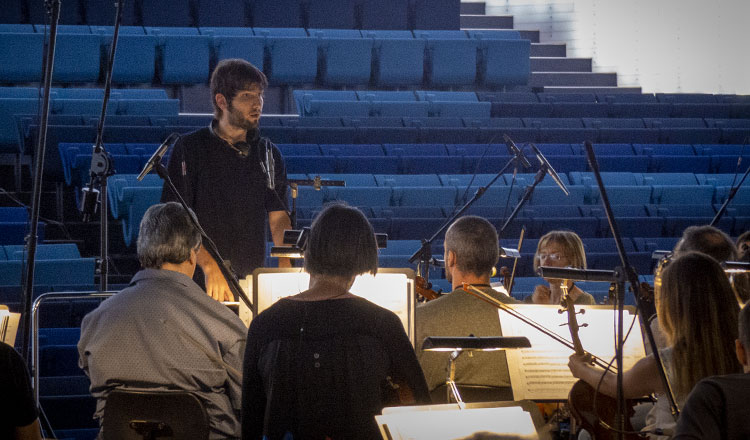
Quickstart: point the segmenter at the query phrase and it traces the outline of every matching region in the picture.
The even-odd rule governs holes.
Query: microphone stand
[[[610,229],[612,233],[622,265],[615,270],[628,279],[639,309],[644,310],[640,293],[640,287],[635,270],[630,264],[623,245],[622,240],[606,191],[591,142],[585,141],[585,146],[590,166],[594,173],[601,196],[602,203],[605,209]],[[616,423],[617,437],[622,440],[624,432],[625,411],[623,388],[622,352],[623,340],[624,287],[617,292],[616,298],[618,322],[616,348],[617,376],[617,393],[618,409]],[[643,325],[649,342],[653,348],[653,355],[657,363],[659,375],[664,386],[665,394],[668,398],[673,418],[677,420],[679,412],[671,386],[665,372],[664,366],[651,329],[649,325]]]
[[[30,230],[27,240],[28,253],[25,270],[25,279],[23,293],[21,327],[20,336],[22,343],[21,355],[28,361],[32,361],[28,355],[29,347],[31,306],[33,295],[35,260],[38,241],[38,225],[40,213],[40,200],[42,184],[50,102],[51,86],[55,53],[57,31],[60,14],[60,0],[47,0],[46,4],[50,18],[50,36],[47,48],[44,70],[44,92],[38,140],[35,153],[35,163],[32,194],[31,199]]]
[[[102,106],[97,131],[97,136],[92,155],[89,182],[83,190],[80,205],[84,222],[88,222],[96,211],[98,204],[100,216],[100,255],[99,262],[100,292],[108,291],[109,260],[108,249],[108,190],[107,179],[115,173],[111,157],[103,145],[103,133],[106,113],[111,91],[111,82],[124,0],[116,0],[117,6],[112,44],[108,60]],[[98,183],[99,187],[98,193],[94,186]]]
[[[242,300],[252,312],[254,317],[257,315],[257,311],[249,298],[240,285],[236,275],[228,266],[225,261],[221,256],[215,244],[201,226],[193,211],[189,209],[187,204],[169,177],[168,171],[161,162],[161,158],[156,157],[153,168],[156,172],[167,184],[171,192],[177,199],[189,215],[191,221],[201,234],[203,247],[208,251],[212,258],[217,262],[218,266],[226,280],[235,297]]]
[[[544,178],[548,171],[548,167],[545,165],[541,165],[534,178],[534,180],[531,184],[527,186],[522,197],[518,202],[498,233],[499,237],[503,237],[505,230],[513,219],[517,216],[521,209],[529,200],[536,186],[543,181]]]
[[[320,191],[322,186],[338,186],[345,187],[346,185],[345,180],[322,180],[319,175],[314,178],[316,179],[288,179],[287,181],[291,190],[292,203],[292,207],[290,215],[292,230],[297,230],[297,211],[296,200],[298,196],[298,186],[312,186],[316,190]]]
[[[417,275],[429,282],[429,266],[432,260],[431,245],[435,239],[439,236],[459,217],[474,203],[478,200],[495,181],[512,165],[518,166],[521,159],[519,156],[514,156],[509,160],[488,184],[482,187],[478,188],[473,197],[464,204],[459,210],[449,217],[433,235],[428,240],[422,240],[420,249],[413,254],[409,259],[410,264],[417,262]]]
[[[736,186],[732,187],[729,192],[728,197],[722,205],[720,209],[712,220],[709,226],[715,226],[721,218],[725,212],[729,203],[731,202],[742,185],[750,172],[750,166],[748,166],[743,176]],[[743,143],[743,146],[747,144],[750,137],[746,137]]]

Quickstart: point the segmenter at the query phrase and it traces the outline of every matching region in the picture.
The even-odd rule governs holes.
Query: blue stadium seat
[[[180,101],[177,99],[165,99],[161,100],[153,99],[130,99],[128,100],[120,100],[117,108],[118,114],[131,115],[144,115],[157,116],[161,115],[174,116],[178,116]]]
[[[265,66],[265,70],[271,83],[288,84],[313,83],[316,78],[318,67],[317,47],[318,39],[301,36],[284,36],[290,34],[286,31],[270,28],[255,28],[255,35],[266,36],[266,46],[269,56],[268,60],[270,64]],[[299,30],[304,32],[304,28]]]
[[[593,103],[556,103],[552,103],[552,117],[568,118],[573,117],[579,118],[588,117],[607,117],[608,113],[608,109],[605,104]]]
[[[442,184],[437,174],[415,175],[390,175],[376,174],[374,178],[378,186],[402,187],[406,186],[427,187],[442,187]]]
[[[639,180],[639,185],[694,185],[698,183],[696,177],[693,173],[645,173],[635,177]]]
[[[100,35],[86,34],[72,34],[60,33],[57,37],[53,80],[61,82],[95,82],[99,79],[100,61],[100,51],[102,38]]]
[[[480,39],[478,46],[480,54],[478,76],[483,85],[491,87],[513,85],[527,85],[530,75],[530,41],[521,39],[515,40],[485,39]]]
[[[517,40],[521,39],[520,32],[516,30],[502,29],[467,29],[466,32],[469,38],[472,38],[480,40]]]
[[[356,9],[359,2],[356,0],[307,0],[306,4],[307,8],[307,28],[356,29]]]
[[[714,200],[714,188],[710,186],[692,185],[653,185],[652,198],[652,203],[659,205],[690,204],[711,204]]]
[[[437,102],[478,102],[477,95],[473,92],[461,92],[443,91],[419,90],[415,92],[415,93],[419,101]]]
[[[525,126],[535,128],[579,128],[583,127],[582,122],[580,118],[521,118]]]
[[[359,100],[364,101],[376,102],[378,101],[401,102],[412,102],[417,101],[417,97],[413,91],[388,91],[366,90],[361,91],[356,91],[356,95]]]
[[[424,73],[424,57],[426,42],[421,39],[414,39],[409,31],[371,31],[362,31],[365,38],[374,38],[373,47],[373,54],[374,58],[372,76],[376,85],[382,86],[422,85]]]
[[[638,119],[632,118],[608,118],[604,117],[600,118],[595,118],[583,117],[582,119],[583,123],[586,128],[594,128],[598,129],[603,128],[645,128],[643,120],[639,118]]]
[[[191,14],[191,2],[188,0],[176,0],[169,3],[170,8],[165,8],[163,2],[156,0],[141,0],[140,5],[142,17],[142,26],[189,27],[194,25],[193,18]]]
[[[104,26],[113,25],[116,11],[114,2],[107,0],[83,0],[83,7],[85,12],[86,24],[93,26]],[[136,1],[125,1],[123,5],[121,20],[121,26],[133,26],[138,25],[139,18],[136,14]],[[62,7],[67,8],[67,5]]]
[[[507,153],[506,147],[504,145],[492,144],[447,144],[446,147],[449,156],[499,156]]]
[[[300,28],[303,24],[303,16],[302,1],[298,0],[253,0],[250,4],[250,12],[253,27],[281,27]]]
[[[732,186],[738,182],[740,177],[734,174],[696,174],[695,176],[699,184],[703,185],[720,186]]]
[[[309,177],[314,178],[317,176],[324,180],[341,180],[345,181],[347,187],[366,187],[383,186],[376,183],[376,180],[372,174],[316,174]]]
[[[732,204],[736,206],[745,205],[750,205],[750,189],[746,186],[741,186],[738,190],[732,200]],[[731,187],[724,187],[716,186],[716,192],[715,203],[723,203],[727,198]]]
[[[59,25],[79,25],[83,23],[80,5],[78,2],[72,2],[60,7],[60,12]],[[49,21],[45,2],[26,1],[28,9],[29,22],[33,24],[43,24]],[[111,19],[115,18],[113,13]]]
[[[566,185],[570,193],[567,197],[558,186],[540,186],[542,185],[536,187],[529,202],[530,205],[584,205],[584,197],[588,190],[582,186],[578,186]]]
[[[396,157],[400,165],[399,173],[406,174],[428,174],[432,173],[447,174],[456,174],[466,172],[462,163],[464,161],[450,160],[444,155],[436,156],[421,156],[415,155],[411,156]]]
[[[610,156],[614,155],[621,156],[630,156],[634,155],[634,151],[631,145],[626,143],[596,143],[592,146],[597,157],[602,156]],[[574,154],[586,155],[586,150],[583,144],[573,144],[572,146]]]
[[[458,30],[460,25],[460,0],[414,0],[413,4],[414,22],[414,29],[435,29]]]
[[[491,113],[491,104],[487,102],[466,102],[444,101],[432,100],[430,103],[429,113],[431,117],[460,117],[483,118],[489,118]]]
[[[35,259],[40,260],[57,260],[76,259],[81,258],[80,252],[75,244],[71,243],[63,243],[61,244],[40,244],[37,246]],[[24,260],[27,256],[26,249],[26,245],[4,245],[3,247],[8,260]]]
[[[22,140],[19,133],[15,115],[22,114],[33,115],[37,113],[38,105],[38,99],[24,98],[0,98],[0,153],[10,153],[19,154],[24,152]]]
[[[477,53],[478,41],[458,38],[452,39],[432,36],[437,32],[420,31],[419,33],[415,31],[415,37],[426,39],[427,64],[426,78],[428,83],[433,86],[448,86],[471,85],[475,83],[476,79]]]
[[[181,28],[147,28],[148,33],[157,36],[159,52],[158,63],[160,79],[163,84],[195,84],[206,83],[208,79],[210,50],[209,49],[210,37],[197,35],[197,28],[189,28],[192,34],[183,34]]]
[[[732,117],[733,105],[729,104],[706,103],[702,104],[690,103],[681,103],[679,104],[673,104],[673,114],[675,117],[686,118],[704,118],[708,117],[719,118],[728,118]]]
[[[383,147],[386,155],[391,156],[445,156],[448,154],[444,144],[384,144]]]
[[[537,94],[532,92],[477,92],[477,96],[480,101],[512,103],[540,103]]]
[[[296,140],[287,142],[310,143],[326,143],[349,144],[355,143],[356,137],[356,130],[349,127],[299,127],[295,129],[296,135]]]
[[[362,38],[359,30],[345,29],[308,29],[310,36],[318,39],[318,49],[320,56],[320,78],[323,83],[333,85],[365,85],[369,82],[373,41],[368,38]],[[343,0],[351,3],[351,0]]]
[[[215,35],[213,38],[213,43],[215,58],[218,62],[224,59],[237,58],[244,59],[260,69],[263,69],[264,56],[265,38],[257,36],[246,35],[242,36],[236,35]]]
[[[562,93],[546,92],[544,93],[539,93],[538,97],[541,102],[558,103],[597,103],[595,93]]]
[[[659,102],[672,104],[677,103],[687,103],[708,104],[717,102],[713,94],[693,93],[656,93],[656,98]]]
[[[339,117],[346,116],[363,118],[370,116],[371,104],[367,102],[357,101],[316,100],[309,100],[305,106],[305,112],[300,115],[303,116],[330,117]]]
[[[644,205],[651,203],[652,189],[650,186],[632,186],[610,185],[605,185],[605,189],[609,200],[612,205]],[[591,189],[590,200],[590,204],[601,205],[601,195],[598,187],[594,185]]]
[[[411,127],[365,127],[361,126],[356,128],[355,133],[355,138],[356,142],[361,143],[377,142],[382,143],[414,143],[421,142],[419,129]]]
[[[389,117],[426,118],[430,115],[430,112],[433,107],[430,103],[424,102],[385,101],[367,101],[371,103],[370,110],[373,117],[385,118]]]
[[[601,93],[596,93],[597,101],[603,103],[658,103],[658,102],[654,94],[617,93],[599,92]]]
[[[649,237],[645,238],[641,237],[635,237],[633,240],[637,251],[644,252],[652,252],[658,250],[672,250],[679,240],[679,237]]]
[[[0,23],[21,23],[25,17],[24,8],[25,0],[11,0],[6,3],[0,12]]]
[[[223,0],[219,6],[215,1],[209,0],[198,0],[194,5],[196,12],[196,25],[200,27],[209,26],[232,26],[241,27],[249,25],[247,6],[246,0]]]
[[[642,178],[637,174],[630,172],[602,172],[601,176],[604,183],[608,188],[609,185],[630,186],[639,185]],[[583,185],[596,186],[596,181],[593,172],[570,172],[568,175],[571,184],[576,185]]]
[[[651,117],[658,118],[670,118],[672,111],[672,104],[656,103],[637,103],[615,102],[609,104],[609,113],[610,117],[627,118]]]
[[[404,118],[399,116],[379,117],[374,117],[369,117],[355,118],[345,117],[341,118],[341,121],[345,127],[404,127]],[[373,112],[377,112],[377,109],[373,109]]]
[[[157,40],[155,36],[149,35],[137,35],[119,34],[116,55],[112,77],[112,82],[122,84],[145,83],[151,83],[154,77],[155,71],[156,48]],[[104,37],[107,42],[106,45],[110,45],[111,38]],[[110,49],[107,47],[107,55]]]
[[[527,186],[533,183],[536,174],[518,173],[515,178],[516,180],[515,185],[519,186]],[[545,175],[542,181],[537,188],[543,186],[557,187],[557,183],[548,175]],[[567,174],[560,174],[559,176],[561,181],[567,186],[573,185],[580,186],[583,184],[575,184],[569,181]],[[506,185],[510,185],[513,178],[513,174],[504,174],[503,177]],[[560,192],[560,197],[565,197],[564,193]]]
[[[284,157],[295,156],[310,156],[321,155],[320,147],[316,144],[276,144],[280,151]]]
[[[385,154],[382,145],[378,144],[321,144],[320,146],[323,156],[366,156],[370,157],[377,156],[384,156]]]
[[[399,206],[451,206],[456,203],[457,191],[456,187],[426,186],[409,186],[403,187],[395,186],[393,189],[393,195],[394,205]]]
[[[387,206],[391,205],[393,190],[389,187],[327,187],[327,191],[324,197],[325,202],[337,200],[345,201],[349,204],[355,206]]]
[[[369,0],[360,3],[361,12],[361,29],[381,29],[404,30],[408,29],[408,25],[409,3],[402,0]]]

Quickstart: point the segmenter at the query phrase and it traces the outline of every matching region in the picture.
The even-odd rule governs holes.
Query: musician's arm
[[[626,399],[641,397],[656,392],[660,392],[663,388],[660,381],[655,360],[651,355],[640,360],[630,369],[623,373],[623,389]],[[600,368],[592,366],[582,356],[572,355],[569,359],[569,367],[574,376],[586,382],[595,388],[599,385],[599,392],[613,397],[617,396],[617,375],[613,372],[605,372]],[[599,383],[604,373],[604,378]]]
[[[284,231],[291,229],[291,221],[286,211],[281,210],[279,211],[272,211],[268,213],[269,225],[273,241],[275,246],[283,246]],[[291,261],[287,258],[279,258],[279,267],[291,267]]]

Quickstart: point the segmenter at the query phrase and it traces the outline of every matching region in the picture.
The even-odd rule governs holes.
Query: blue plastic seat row
[[[459,29],[459,0],[428,1],[424,0],[397,1],[391,0],[306,0],[285,0],[281,1],[259,0],[222,0],[221,7],[217,7],[215,2],[208,0],[174,0],[167,12],[159,0],[136,0],[125,4],[123,15],[123,24],[142,24],[148,26],[281,26],[300,27],[306,25],[317,27],[380,29]],[[103,0],[83,0],[80,4],[75,2],[62,9],[60,22],[67,25],[89,24],[96,25],[111,24],[114,19],[115,11],[113,4]],[[0,17],[7,23],[45,23],[45,8],[37,2],[27,0],[10,0]],[[386,9],[389,13],[383,14]]]

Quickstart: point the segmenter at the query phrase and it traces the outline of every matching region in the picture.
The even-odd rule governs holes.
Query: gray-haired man
[[[240,438],[239,412],[241,405],[241,370],[246,338],[246,329],[240,319],[225,306],[207,296],[192,279],[196,264],[196,254],[201,244],[201,237],[190,221],[187,213],[179,204],[172,202],[150,206],[141,222],[137,247],[138,256],[143,269],[136,274],[128,287],[107,300],[83,319],[78,349],[80,365],[91,379],[90,391],[97,400],[96,418],[102,418],[108,393],[117,388],[144,390],[183,390],[192,392],[205,404],[210,420],[211,438]]]

